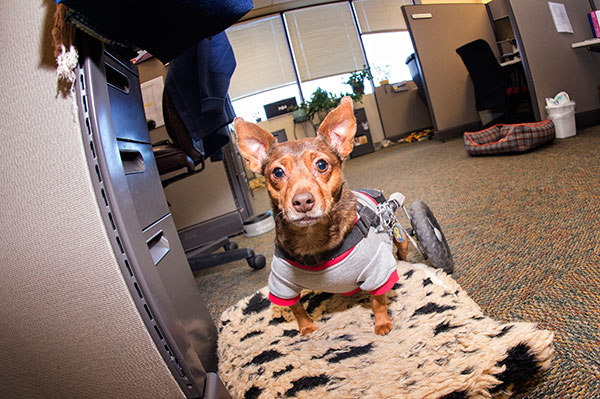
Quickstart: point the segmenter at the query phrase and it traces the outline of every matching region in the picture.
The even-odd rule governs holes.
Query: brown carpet
[[[460,139],[443,143],[430,141],[395,146],[347,161],[346,176],[351,188],[368,187],[383,189],[387,194],[401,190],[407,197],[407,203],[421,198],[431,207],[442,227],[453,253],[456,267],[454,278],[488,317],[504,323],[521,322],[537,323],[540,328],[555,332],[555,357],[549,371],[514,396],[518,398],[600,398],[600,219],[600,126],[578,131],[577,136],[560,140],[526,154],[488,157],[468,157]],[[197,279],[213,318],[218,322],[223,311],[266,285],[268,269],[253,271],[242,261],[199,272]],[[269,264],[272,253],[273,231],[252,239],[241,237],[234,239],[242,246],[249,246],[266,255]],[[257,212],[268,208],[265,191],[257,191]],[[422,261],[413,250],[408,260],[414,262]]]

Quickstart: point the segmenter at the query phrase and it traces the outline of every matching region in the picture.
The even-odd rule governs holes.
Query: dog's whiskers
[[[276,217],[280,218],[281,221],[284,221],[284,214],[283,210],[281,210],[277,213]]]

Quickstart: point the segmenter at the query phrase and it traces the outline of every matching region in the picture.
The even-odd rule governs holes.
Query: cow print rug
[[[376,399],[389,398],[508,398],[516,387],[525,383],[549,368],[553,352],[553,332],[537,329],[534,324],[520,322],[503,324],[486,317],[478,306],[454,280],[440,270],[435,270],[426,265],[398,262],[400,280],[388,294],[389,311],[394,329],[386,336],[374,335],[369,293],[358,293],[348,297],[326,293],[304,292],[301,301],[319,329],[308,337],[299,335],[294,317],[288,309],[272,305],[267,297],[268,291],[266,287],[225,311],[221,317],[218,347],[220,375],[233,398],[257,399],[292,398]]]

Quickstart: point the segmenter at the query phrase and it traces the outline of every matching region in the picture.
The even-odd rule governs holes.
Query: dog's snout
[[[313,207],[315,203],[315,198],[311,193],[307,192],[302,192],[294,195],[292,199],[292,204],[294,208],[297,212],[305,213],[310,211]]]

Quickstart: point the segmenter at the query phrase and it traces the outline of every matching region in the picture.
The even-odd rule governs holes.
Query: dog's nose
[[[315,200],[312,194],[308,192],[302,192],[294,195],[292,199],[292,204],[295,210],[299,212],[304,213],[309,212],[313,208]]]

